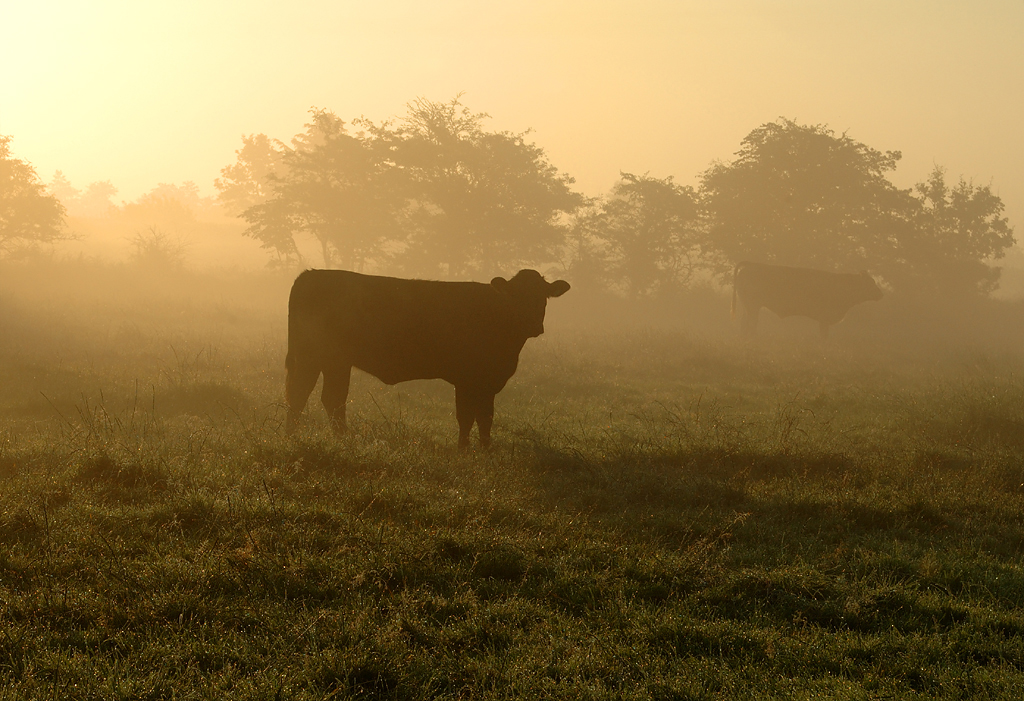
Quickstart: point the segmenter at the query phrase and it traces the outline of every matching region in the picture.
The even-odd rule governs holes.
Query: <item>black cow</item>
[[[856,274],[840,274],[811,269],[740,261],[734,268],[732,314],[735,319],[738,299],[743,309],[741,328],[745,335],[752,335],[756,328],[759,311],[763,306],[781,317],[800,316],[811,318],[819,323],[822,337],[827,338],[830,326],[842,320],[853,306],[862,302],[882,299],[882,291],[867,272]]]
[[[562,296],[570,287],[566,281],[548,282],[535,270],[522,270],[509,280],[496,276],[490,284],[399,279],[332,270],[307,270],[297,277],[290,292],[289,309],[286,399],[288,406],[287,431],[292,432],[321,373],[324,377],[322,402],[336,431],[345,431],[345,409],[352,367],[359,368],[389,385],[408,380],[441,378],[454,385],[460,447],[467,448],[473,423],[478,423],[480,444],[489,446],[495,396],[516,371],[520,352],[528,338],[542,335],[547,298]]]

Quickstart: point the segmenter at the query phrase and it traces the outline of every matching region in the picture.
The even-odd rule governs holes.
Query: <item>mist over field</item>
[[[14,68],[0,85],[0,698],[557,698],[562,699],[1021,698],[1024,681],[1024,254],[1018,242],[1024,179],[1017,49],[1024,11],[1018,2],[865,4],[842,9],[799,3],[521,3],[516,8],[456,2],[357,6],[309,1],[282,8],[272,4],[30,4],[0,8],[0,60]],[[371,346],[379,376],[444,374],[461,380],[417,379],[390,385],[356,367],[343,402],[335,359]],[[418,285],[329,272],[296,299],[289,349],[289,292],[307,268],[475,285]],[[318,379],[307,405],[290,409],[303,361]],[[514,373],[494,398],[492,444],[487,446],[488,400],[525,338]]]
[[[731,311],[731,271],[698,273],[691,285],[666,286],[663,266],[637,265],[655,278],[629,277],[612,255],[581,277],[553,262],[540,268],[574,287],[548,304],[544,335],[527,341],[516,374],[496,399],[493,447],[458,450],[453,387],[438,379],[387,385],[356,369],[347,401],[348,433],[335,436],[315,389],[299,433],[286,435],[284,393],[288,293],[298,261],[248,267],[239,247],[231,265],[199,254],[230,246],[244,227],[222,215],[201,246],[191,246],[163,221],[111,242],[121,256],[68,255],[37,249],[0,262],[0,620],[0,683],[21,698],[135,698],[192,694],[246,698],[498,698],[775,698],[814,693],[911,698],[1014,697],[1024,684],[1023,568],[1024,442],[1022,303],[969,289],[940,296],[908,285],[853,307],[824,340],[814,320],[761,310],[755,336],[743,337]],[[588,241],[607,241],[616,207],[584,215]],[[972,286],[988,280],[985,264],[965,266]],[[117,213],[91,221],[118,230]],[[650,280],[649,292],[635,294],[636,279]],[[324,253],[306,239],[306,257]]]

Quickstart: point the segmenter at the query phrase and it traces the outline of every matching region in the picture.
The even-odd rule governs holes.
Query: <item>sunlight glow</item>
[[[262,133],[285,140],[300,130],[311,106],[328,108],[347,120],[363,115],[378,121],[396,117],[417,96],[442,101],[462,92],[469,108],[491,114],[496,129],[530,130],[556,166],[572,175],[587,194],[604,193],[623,169],[691,181],[716,159],[728,159],[751,128],[781,116],[828,125],[880,149],[899,149],[905,155],[896,179],[909,187],[939,162],[953,173],[995,184],[1013,220],[1024,214],[1024,136],[1016,124],[1023,102],[1024,64],[1015,54],[1024,24],[1024,4],[1006,1],[975,3],[869,2],[848,6],[797,1],[767,4],[747,0],[721,3],[655,1],[639,3],[530,0],[513,6],[464,2],[418,3],[410,0],[373,4],[306,0],[286,6],[270,2],[49,2],[5,3],[0,11],[0,60],[8,69],[0,86],[0,133],[14,136],[13,150],[33,163],[44,180],[60,168],[79,188],[95,180],[111,180],[129,201],[161,182],[195,181],[205,194],[213,194],[212,181],[232,159],[243,134]]]

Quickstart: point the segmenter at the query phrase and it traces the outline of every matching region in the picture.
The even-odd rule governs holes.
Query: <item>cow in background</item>
[[[822,338],[827,338],[830,327],[842,320],[853,306],[863,302],[880,300],[884,294],[867,271],[857,274],[834,273],[811,269],[750,262],[739,262],[734,269],[732,313],[734,319],[737,312],[737,300],[742,308],[741,329],[743,334],[749,336],[755,332],[760,308],[765,307],[781,317],[800,316],[811,318],[819,323]]]
[[[522,270],[509,280],[496,276],[490,284],[399,279],[332,270],[308,270],[299,275],[292,287],[289,304],[286,400],[288,407],[286,430],[292,432],[319,377],[323,373],[322,401],[335,431],[343,433],[351,367],[359,368],[389,385],[413,379],[443,379],[454,385],[460,448],[467,448],[474,421],[478,426],[481,446],[489,446],[495,397],[517,369],[520,352],[527,339],[543,334],[547,298],[562,296],[571,287],[564,281],[548,282],[535,270]]]

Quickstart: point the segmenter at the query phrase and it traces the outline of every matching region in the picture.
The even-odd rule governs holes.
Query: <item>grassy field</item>
[[[1024,354],[999,346],[858,342],[856,321],[825,345],[808,333],[768,332],[759,344],[742,344],[725,331],[586,327],[559,316],[553,300],[547,336],[529,341],[516,376],[498,397],[493,451],[458,453],[452,388],[438,381],[387,386],[357,372],[352,385],[349,436],[333,438],[317,404],[307,431],[292,440],[282,434],[286,276],[192,276],[187,293],[161,285],[157,274],[65,267],[39,286],[40,271],[5,270],[0,298],[0,699],[651,698],[1022,698],[1024,692]]]

